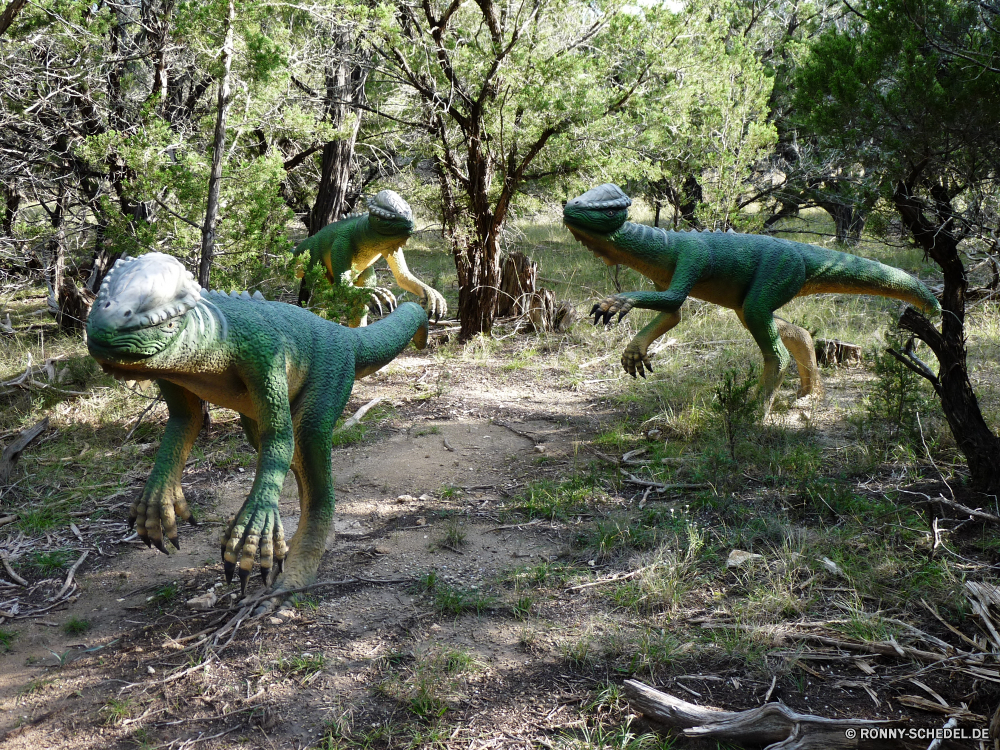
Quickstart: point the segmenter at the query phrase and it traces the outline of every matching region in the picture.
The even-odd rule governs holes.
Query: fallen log
[[[40,435],[47,429],[50,418],[46,417],[20,433],[5,449],[0,457],[0,482],[5,481],[8,477],[21,453]]]
[[[869,735],[879,736],[877,730],[898,723],[894,721],[830,718],[798,713],[781,703],[768,703],[758,708],[742,711],[727,711],[717,708],[692,704],[633,680],[626,680],[623,687],[626,697],[633,708],[655,722],[680,729],[685,736],[723,740],[750,746],[763,746],[770,750],[836,750],[843,748],[858,748],[862,750],[915,747],[898,740],[870,739]]]

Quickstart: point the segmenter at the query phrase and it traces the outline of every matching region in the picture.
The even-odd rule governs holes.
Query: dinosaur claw
[[[196,527],[200,526],[199,522],[197,520],[193,514],[189,516],[188,521],[189,524]]]
[[[174,536],[172,537],[168,537],[168,541],[179,551],[180,550],[179,541],[179,536]]]
[[[281,574],[283,570],[283,565],[284,559],[278,559],[275,564],[276,576]]]
[[[589,314],[594,315],[599,309],[599,303],[595,303],[592,307],[592,308]]]
[[[169,554],[168,551],[163,543],[162,539],[156,539],[151,542],[158,550],[165,554]]]
[[[151,548],[152,544],[151,541],[148,536],[140,536],[140,539],[146,544],[147,548]]]
[[[250,570],[244,570],[241,568],[238,573],[241,588],[240,593],[241,597],[245,595],[247,585],[250,575]]]
[[[231,583],[236,569],[236,564],[224,560],[224,573],[227,584]]]
[[[269,580],[270,568],[263,568],[263,566],[260,570],[260,577],[265,587],[269,586]]]
[[[638,373],[644,380],[646,377],[645,370],[640,367],[639,369],[638,367]]]

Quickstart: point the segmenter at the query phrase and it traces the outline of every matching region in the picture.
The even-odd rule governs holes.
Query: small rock
[[[391,553],[391,549],[388,545],[384,544],[378,544],[373,547],[375,553],[382,555],[387,555]]]
[[[268,621],[271,625],[278,626],[283,624],[284,622],[283,620],[277,617],[270,617]]]
[[[416,498],[409,494],[404,494],[397,497],[397,501],[402,503],[403,502],[412,502],[416,501]]]
[[[156,670],[151,666],[147,666],[147,673],[151,675],[155,675],[156,674]]]
[[[426,502],[434,499],[433,498],[433,497],[425,493],[419,496],[418,500]]]
[[[729,555],[726,564],[726,568],[735,568],[744,567],[755,563],[764,561],[764,556],[759,554],[749,552],[737,549],[733,549]]]
[[[275,615],[283,621],[288,621],[294,619],[296,615],[295,611],[291,609],[286,608],[278,611]]]
[[[534,452],[542,454],[546,452],[546,448],[544,444],[539,444],[534,446]]]
[[[188,600],[186,603],[189,608],[196,610],[208,610],[212,608],[217,601],[217,595],[214,587],[206,593]]]
[[[428,523],[425,517],[419,517],[416,521],[416,525],[419,526],[424,526]]]
[[[833,561],[827,557],[821,557],[820,561],[824,568],[829,572],[837,576],[845,576],[844,571]]]
[[[651,440],[659,440],[662,435],[662,430],[653,428],[655,429],[650,429],[647,433],[647,438]]]
[[[433,631],[438,631],[442,630],[440,625],[435,623],[430,626],[430,630]]]

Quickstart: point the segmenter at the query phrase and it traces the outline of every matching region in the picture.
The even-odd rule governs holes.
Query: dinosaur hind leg
[[[760,312],[744,307],[738,314],[742,323],[751,334],[763,354],[764,366],[760,381],[760,389],[765,405],[765,410],[769,411],[791,359],[790,354],[782,342],[776,321],[772,313],[766,310]]]
[[[823,388],[818,368],[813,340],[808,331],[775,316],[778,331],[782,342],[789,351],[796,362],[800,377],[800,388],[797,394],[798,399],[810,395],[821,399],[823,395]]]

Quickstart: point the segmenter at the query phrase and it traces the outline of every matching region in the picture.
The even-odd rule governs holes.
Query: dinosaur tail
[[[866,294],[900,299],[928,313],[940,313],[940,303],[923,283],[909,274],[897,268],[849,254],[810,246],[806,259],[807,280],[798,295],[829,293]]]
[[[355,355],[356,380],[378,370],[390,362],[412,341],[419,350],[426,346],[428,334],[428,318],[425,310],[419,305],[413,302],[405,302],[388,316],[368,326],[348,330],[353,336]]]

